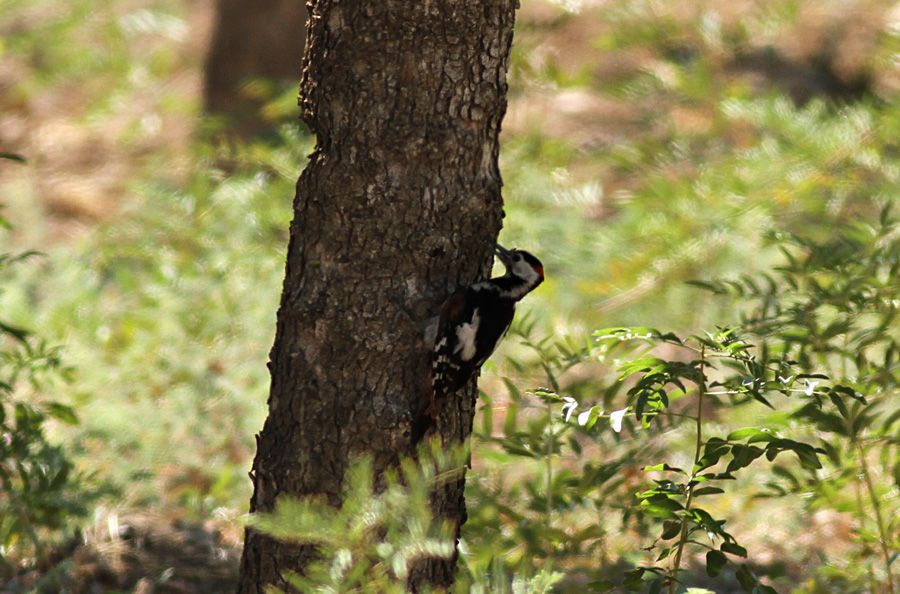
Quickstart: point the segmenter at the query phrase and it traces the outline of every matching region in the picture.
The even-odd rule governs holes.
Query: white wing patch
[[[464,361],[469,361],[476,355],[476,338],[480,322],[479,310],[476,307],[470,322],[461,324],[456,328],[457,342],[454,352],[460,353],[460,358]]]

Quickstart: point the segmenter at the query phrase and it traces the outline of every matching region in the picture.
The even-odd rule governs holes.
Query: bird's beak
[[[509,266],[511,262],[511,252],[499,244],[495,244],[495,252],[498,256],[501,261],[504,265]]]

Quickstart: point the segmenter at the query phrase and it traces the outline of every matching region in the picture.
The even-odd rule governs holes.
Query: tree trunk
[[[489,274],[493,243],[502,225],[501,181],[497,162],[499,130],[506,106],[506,75],[517,0],[430,0],[424,1],[312,0],[301,88],[302,117],[317,136],[317,145],[298,183],[284,285],[270,365],[272,377],[268,418],[260,435],[252,474],[255,488],[250,511],[270,511],[279,495],[324,494],[337,505],[343,476],[355,455],[370,454],[379,473],[413,451],[410,441],[412,414],[419,406],[428,357],[422,338],[427,321],[450,293]],[[301,569],[312,553],[311,549],[283,544],[248,530],[241,568],[239,593],[261,593],[265,584],[284,585],[281,572]],[[463,442],[471,432],[476,393],[473,381],[464,398],[446,402],[437,425],[444,442]],[[462,480],[434,494],[435,512],[460,524],[465,521]],[[452,584],[456,559],[427,561],[415,569],[413,583]]]
[[[245,86],[250,80],[262,78],[295,84],[300,74],[300,63],[305,42],[306,11],[302,0],[217,0],[215,25],[205,67],[204,100],[206,112],[230,116],[230,131],[244,136],[258,132],[265,126],[259,117],[260,99],[251,97],[245,91]]]

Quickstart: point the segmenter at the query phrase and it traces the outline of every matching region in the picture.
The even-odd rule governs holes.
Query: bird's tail
[[[437,401],[434,390],[431,374],[431,370],[428,372],[419,408],[414,415],[411,427],[411,443],[414,447],[418,445],[427,433],[435,427],[437,418]]]
[[[436,423],[436,418],[430,412],[426,411],[417,416],[412,422],[411,433],[411,443],[414,447],[418,445],[429,431],[435,427]]]

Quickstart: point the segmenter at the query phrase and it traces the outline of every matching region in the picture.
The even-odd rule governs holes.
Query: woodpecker
[[[545,278],[541,261],[527,251],[515,249],[508,250],[496,243],[495,252],[507,270],[503,276],[476,283],[454,293],[442,305],[434,338],[431,362],[421,409],[412,426],[412,441],[415,445],[435,423],[438,403],[444,398],[463,387],[491,355],[508,330],[514,316],[516,303],[542,283]]]

